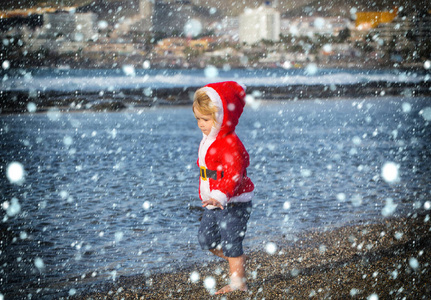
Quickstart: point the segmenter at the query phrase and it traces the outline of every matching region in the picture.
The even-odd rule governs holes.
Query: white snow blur
[[[313,75],[314,75],[318,72],[318,68],[317,64],[313,63],[311,63],[307,65],[305,69],[305,73],[310,76]]]
[[[283,205],[283,209],[285,210],[289,210],[291,207],[291,203],[289,201],[285,201]]]
[[[417,259],[412,257],[412,258],[409,259],[409,264],[412,269],[417,270],[419,267],[419,263]]]
[[[4,62],[3,60],[2,67],[5,71],[6,70],[10,68],[10,62],[8,60],[5,60]]]
[[[204,287],[212,294],[214,293],[214,289],[216,285],[216,281],[213,277],[209,276],[204,279]]]
[[[143,63],[143,69],[150,69],[151,67],[151,62],[149,60],[145,60]]]
[[[136,75],[135,69],[133,65],[124,65],[122,68],[123,71],[126,76],[135,77]]]
[[[183,30],[185,35],[188,37],[195,37],[201,34],[202,30],[202,26],[203,27],[200,21],[196,19],[189,19],[191,20],[187,21],[185,25]]]
[[[314,22],[314,26],[317,28],[323,28],[325,26],[325,22],[326,23],[324,18],[319,17],[317,18],[316,18]]]
[[[408,113],[411,112],[411,108],[412,108],[410,103],[406,102],[405,101],[402,105],[402,109],[404,113]]]
[[[337,200],[341,202],[344,202],[346,199],[346,195],[343,193],[338,193],[336,196]]]
[[[19,185],[23,183],[25,180],[25,172],[24,168],[22,164],[18,162],[12,162],[7,166],[6,175],[10,183]]]
[[[123,239],[124,234],[123,232],[119,232],[119,231],[115,233],[115,242],[118,243]]]
[[[423,109],[418,113],[427,121],[431,121],[431,107],[427,107]]]
[[[59,109],[55,107],[48,109],[47,113],[47,117],[52,121],[56,121],[60,120],[61,116],[61,113]]]
[[[150,209],[151,205],[152,204],[148,201],[145,201],[142,206],[145,210],[146,210]]]
[[[217,68],[214,66],[211,65],[207,66],[204,70],[205,77],[209,78],[213,78],[217,77],[219,73]]]
[[[44,269],[45,265],[42,259],[40,258],[36,258],[34,261],[35,266],[41,271]]]
[[[389,183],[394,183],[399,181],[399,165],[396,164],[392,162],[387,162],[383,165],[382,169],[381,174],[384,180]]]
[[[190,279],[192,283],[195,283],[199,281],[200,277],[199,273],[197,271],[193,271],[190,275]]]
[[[21,210],[21,206],[17,198],[16,199],[15,197],[11,199],[11,202],[6,201],[2,203],[2,208],[7,211],[6,212],[9,217],[12,217],[18,214]]]
[[[102,20],[98,22],[98,27],[101,31],[102,30],[106,29],[109,25],[107,21],[103,20]]]
[[[377,294],[374,293],[370,295],[367,299],[368,300],[378,300],[379,298]]]
[[[258,98],[261,96],[261,95],[262,94],[256,91],[251,94],[247,94],[245,98],[246,104],[252,108],[253,110],[257,110],[260,106],[261,105],[261,101],[255,99]]]
[[[387,197],[385,206],[382,210],[382,214],[384,217],[388,217],[392,215],[395,211],[397,206],[398,205],[394,203],[392,198],[388,198]]]
[[[32,113],[36,112],[37,108],[36,104],[32,102],[30,102],[27,104],[27,108],[28,112]]]
[[[63,139],[63,142],[66,147],[67,145],[67,147],[72,145],[73,143],[73,138],[69,136],[65,136]]]
[[[354,195],[353,195],[351,199],[351,202],[353,206],[358,207],[362,204],[362,197],[358,194]]]
[[[277,246],[276,244],[272,242],[268,242],[265,246],[265,249],[267,253],[271,255],[275,254],[275,253],[277,250]]]

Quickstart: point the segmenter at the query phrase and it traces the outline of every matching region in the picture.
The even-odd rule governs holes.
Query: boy
[[[242,244],[251,210],[254,186],[251,180],[247,177],[246,169],[249,165],[249,156],[242,143],[234,131],[245,104],[245,90],[237,83],[232,81],[209,84],[196,91],[193,106],[193,110],[199,127],[204,135],[200,144],[197,164],[200,170],[199,195],[202,201],[202,205],[205,209],[200,225],[198,237],[202,249],[210,251],[214,254],[228,261],[230,273],[230,284],[217,291],[216,294],[228,293],[236,290],[247,291],[245,268],[246,259],[243,251]]]

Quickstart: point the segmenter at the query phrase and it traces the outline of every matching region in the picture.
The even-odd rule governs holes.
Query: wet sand
[[[208,265],[197,265],[174,273],[160,274],[150,276],[140,275],[119,278],[115,283],[100,283],[89,288],[85,294],[74,295],[73,299],[374,299],[429,299],[431,292],[431,218],[426,215],[415,215],[401,219],[387,219],[378,224],[348,226],[320,232],[316,231],[307,232],[293,242],[274,241],[277,245],[277,250],[273,255],[263,251],[249,253],[247,271],[249,291],[232,293],[221,296],[216,296],[204,286],[204,280],[211,275],[216,281],[216,290],[228,283],[227,270],[227,263],[217,258]],[[192,282],[190,274],[195,271],[199,273],[199,280]]]

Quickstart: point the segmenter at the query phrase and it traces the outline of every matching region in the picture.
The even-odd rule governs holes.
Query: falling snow
[[[270,242],[266,244],[265,249],[268,254],[272,255],[276,253],[277,249],[277,245],[275,243],[271,242]]]
[[[20,184],[24,182],[25,178],[25,172],[24,167],[21,163],[17,162],[12,162],[7,166],[6,175],[8,179],[11,183]]]
[[[196,235],[202,210],[197,187],[196,153],[200,138],[190,107],[193,90],[212,81],[235,80],[246,86],[246,106],[236,131],[249,151],[251,163],[246,172],[257,185],[252,214],[245,236],[244,249],[250,254],[251,298],[262,298],[269,290],[289,297],[299,288],[305,298],[337,298],[336,290],[344,288],[343,295],[371,300],[405,297],[412,287],[421,290],[421,278],[429,275],[428,237],[416,236],[405,228],[372,227],[377,224],[408,220],[430,225],[430,163],[431,109],[429,105],[430,57],[416,30],[403,31],[405,22],[421,23],[423,19],[411,13],[411,7],[397,7],[394,22],[365,29],[356,27],[362,12],[379,10],[379,1],[341,9],[345,17],[329,18],[324,16],[336,3],[295,8],[296,2],[274,1],[257,8],[245,7],[246,1],[212,2],[200,7],[190,5],[189,1],[150,2],[165,9],[167,14],[150,17],[154,24],[136,14],[146,2],[120,1],[98,8],[103,1],[90,1],[85,9],[67,8],[56,13],[40,12],[43,18],[19,28],[7,24],[7,14],[2,14],[1,93],[0,127],[2,240],[0,250],[2,256],[0,300],[25,292],[17,298],[74,297],[94,282],[109,281],[116,289],[108,292],[109,296],[129,294],[122,280],[136,274],[140,275],[139,290],[149,291],[159,283],[151,275],[158,273],[170,274],[186,267],[184,281],[169,292],[170,299],[192,287],[211,294],[227,279],[222,263],[200,250]],[[270,16],[280,21],[280,32],[251,44],[244,41],[243,18],[277,5],[283,11]],[[376,287],[389,280],[391,284],[381,290],[350,284],[350,279],[337,274],[338,282],[311,281],[304,284],[304,279],[338,272],[340,263],[363,283]],[[384,258],[392,263],[381,267],[379,257],[393,250],[404,255],[399,259],[392,253]],[[159,19],[163,19],[171,33],[157,31]],[[247,34],[265,34],[272,30],[246,30]],[[385,28],[397,30],[392,39],[385,36]],[[8,3],[18,9],[26,9],[21,2]],[[108,10],[105,15],[94,14],[92,10]],[[237,108],[229,104],[226,109],[233,111]]]
[[[193,271],[190,275],[190,279],[192,283],[195,283],[199,281],[200,277],[199,273],[197,271]]]
[[[398,164],[391,162],[387,162],[383,165],[382,170],[382,176],[385,181],[389,183],[391,183],[399,181],[399,168]]]

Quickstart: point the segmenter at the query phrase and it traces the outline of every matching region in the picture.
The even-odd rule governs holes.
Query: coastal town
[[[219,68],[302,68],[312,63],[320,67],[331,68],[404,68],[427,69],[431,68],[431,7],[419,10],[401,6],[380,10],[346,7],[347,12],[340,16],[333,13],[322,13],[316,8],[307,13],[307,7],[302,9],[302,13],[285,10],[279,1],[265,2],[253,7],[245,7],[234,11],[202,5],[200,1],[178,1],[138,0],[118,1],[96,0],[79,6],[43,5],[1,11],[0,24],[1,46],[0,59],[3,69],[40,67],[55,68],[121,68],[125,66],[132,66],[137,69],[162,68],[203,68],[210,65]]]

